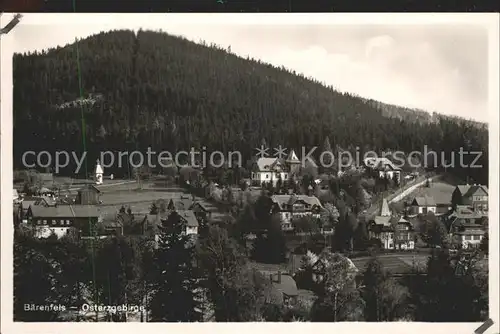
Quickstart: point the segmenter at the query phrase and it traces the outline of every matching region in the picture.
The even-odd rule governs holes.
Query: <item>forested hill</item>
[[[270,148],[281,144],[286,147],[321,146],[327,136],[332,146],[380,150],[421,150],[425,144],[435,150],[457,150],[466,143],[472,148],[487,151],[487,131],[472,127],[466,122],[443,118],[434,123],[426,124],[395,118],[385,117],[377,105],[359,97],[337,92],[317,82],[280,68],[250,59],[244,59],[216,46],[201,45],[160,32],[142,31],[113,31],[93,36],[74,44],[40,53],[14,56],[14,139],[15,165],[20,166],[22,153],[27,150],[83,150],[81,124],[85,124],[85,148],[93,160],[92,153],[104,150],[146,149],[149,145],[155,150],[165,149],[172,151],[207,146],[207,151],[220,150],[240,150],[248,159],[264,138]]]

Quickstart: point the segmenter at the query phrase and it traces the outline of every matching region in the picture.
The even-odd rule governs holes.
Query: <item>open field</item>
[[[162,187],[152,182],[143,182],[142,189],[138,189],[138,185],[135,181],[131,183],[119,184],[106,187],[101,186],[97,187],[101,190],[101,195],[102,205],[99,206],[99,210],[105,217],[114,216],[122,206],[129,207],[135,213],[145,214],[149,212],[152,202],[162,199],[167,201],[171,199],[178,199],[182,196],[192,199],[192,196],[183,189],[175,185]],[[211,218],[215,220],[225,218],[226,214],[204,198],[196,197],[195,200],[202,203],[213,210]]]
[[[418,268],[425,268],[427,261],[429,257],[429,254],[415,253],[402,253],[391,254],[387,254],[379,255],[378,257],[381,262],[386,270],[394,274],[402,274],[407,273],[411,271],[414,265]],[[371,257],[361,257],[352,259],[353,263],[360,271],[364,271]]]

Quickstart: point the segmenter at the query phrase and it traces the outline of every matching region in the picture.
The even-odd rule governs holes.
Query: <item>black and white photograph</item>
[[[377,17],[304,15],[293,16],[247,15],[107,14],[24,14],[14,29],[2,37],[2,61],[12,73],[2,72],[2,319],[10,328],[23,323],[131,322],[135,323],[216,322],[406,323],[465,323],[459,332],[472,333],[482,322],[491,321],[498,326],[498,15],[442,16],[396,14]]]

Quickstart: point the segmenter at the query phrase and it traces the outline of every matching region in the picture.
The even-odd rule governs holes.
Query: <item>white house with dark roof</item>
[[[474,210],[470,207],[466,205],[457,205],[454,211],[447,216],[447,226],[449,226],[449,232],[452,239],[455,244],[461,244],[462,247],[466,248],[478,246],[486,233],[485,227],[482,224],[483,219],[488,215]]]
[[[278,180],[287,181],[293,174],[297,174],[300,168],[300,161],[294,151],[292,150],[286,159],[273,158],[269,157],[264,157],[257,159],[252,169],[251,178],[252,182],[257,184],[268,183],[276,184]]]
[[[323,208],[319,199],[314,196],[291,194],[293,195],[274,195],[270,197],[273,203],[273,211],[279,214],[281,222],[281,226],[283,230],[293,230],[292,219],[309,215],[315,218],[320,218],[321,211]]]
[[[411,202],[411,206],[412,214],[426,214],[430,212],[436,213],[437,206],[435,201],[433,197],[431,196],[423,196],[421,197],[415,197],[413,201]]]
[[[487,186],[474,184],[475,185],[458,185],[455,189],[452,195],[452,204],[455,208],[458,205],[464,205],[468,206],[474,210],[474,211],[488,213],[488,190]]]
[[[60,205],[52,206],[30,205],[27,212],[26,216],[28,224],[33,228],[36,237],[41,238],[45,238],[54,233],[60,238],[66,234],[70,228],[74,228],[86,235],[91,235],[91,227],[96,226],[101,219],[99,212],[96,206],[88,205]]]
[[[368,157],[364,159],[364,165],[369,168],[378,172],[380,178],[387,177],[391,179],[395,177],[399,180],[401,180],[401,168],[397,167],[392,161],[384,157],[380,158],[376,157]]]

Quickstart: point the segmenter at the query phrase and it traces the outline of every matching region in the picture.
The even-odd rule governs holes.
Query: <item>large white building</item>
[[[292,149],[286,160],[275,158],[262,157],[256,161],[252,169],[251,179],[253,183],[261,184],[266,183],[271,183],[275,186],[280,178],[283,182],[288,180],[292,174],[297,174],[300,168],[300,161],[294,151]]]
[[[385,157],[381,158],[369,157],[364,160],[364,165],[369,168],[378,172],[380,178],[386,177],[390,179],[394,179],[396,177],[400,182],[401,178],[401,168],[397,167],[392,161]]]
[[[309,215],[315,218],[320,218],[320,215],[323,208],[318,198],[314,196],[299,195],[293,194],[291,195],[274,195],[270,198],[274,204],[274,211],[278,213],[279,212],[282,230],[293,230],[292,220],[298,218]]]

